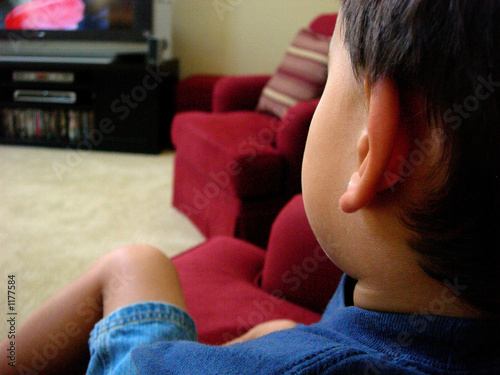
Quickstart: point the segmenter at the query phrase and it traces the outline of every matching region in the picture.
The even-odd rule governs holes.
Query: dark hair
[[[432,277],[442,282],[446,281],[467,286],[461,293],[462,300],[485,313],[497,314],[500,310],[500,253],[498,220],[499,197],[498,127],[500,122],[500,0],[343,0],[342,7],[345,42],[349,51],[353,67],[358,77],[367,76],[374,82],[384,76],[391,76],[404,90],[415,90],[424,98],[427,122],[430,130],[439,129],[445,138],[443,156],[439,163],[439,175],[446,176],[446,181],[438,186],[426,184],[426,198],[424,202],[410,202],[402,208],[402,220],[416,235],[408,241],[411,247],[421,255],[421,267]]]

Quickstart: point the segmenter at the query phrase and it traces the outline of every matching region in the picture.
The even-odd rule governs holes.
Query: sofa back
[[[272,227],[264,264],[261,283],[262,288],[272,294],[283,297],[287,300],[321,314],[335,291],[343,272],[333,264],[325,254],[316,239],[309,224],[305,211],[301,193],[294,197],[282,210],[274,222]]]
[[[334,30],[337,19],[337,13],[333,14],[324,14],[317,17],[310,23],[309,28],[314,31],[318,33],[330,36],[333,35]]]

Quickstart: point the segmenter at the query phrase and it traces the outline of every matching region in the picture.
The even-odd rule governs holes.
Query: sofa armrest
[[[227,76],[220,79],[215,85],[212,100],[212,108],[214,112],[222,112],[246,110],[255,110],[260,96],[263,89],[270,77],[269,75],[250,75],[246,76]]]
[[[277,133],[276,140],[276,147],[287,163],[289,173],[288,178],[289,183],[287,190],[289,194],[295,194],[301,191],[300,179],[301,173],[303,155],[310,124],[318,103],[319,99],[300,102],[293,107],[289,108],[282,120]]]

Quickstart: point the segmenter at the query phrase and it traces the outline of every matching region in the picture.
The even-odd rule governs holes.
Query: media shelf
[[[175,88],[178,78],[178,61],[174,59],[164,62],[158,66],[146,64],[144,56],[136,56],[132,59],[123,59],[107,64],[85,63],[58,63],[0,62],[0,143],[7,144],[31,145],[51,147],[65,147],[83,149],[149,153],[157,153],[170,145],[170,125],[174,110]]]

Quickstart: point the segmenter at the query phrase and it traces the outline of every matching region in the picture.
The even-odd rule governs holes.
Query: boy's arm
[[[260,337],[274,332],[292,328],[298,324],[292,320],[286,319],[276,319],[278,320],[273,320],[256,325],[243,335],[224,344],[224,346],[243,342],[256,339]]]

